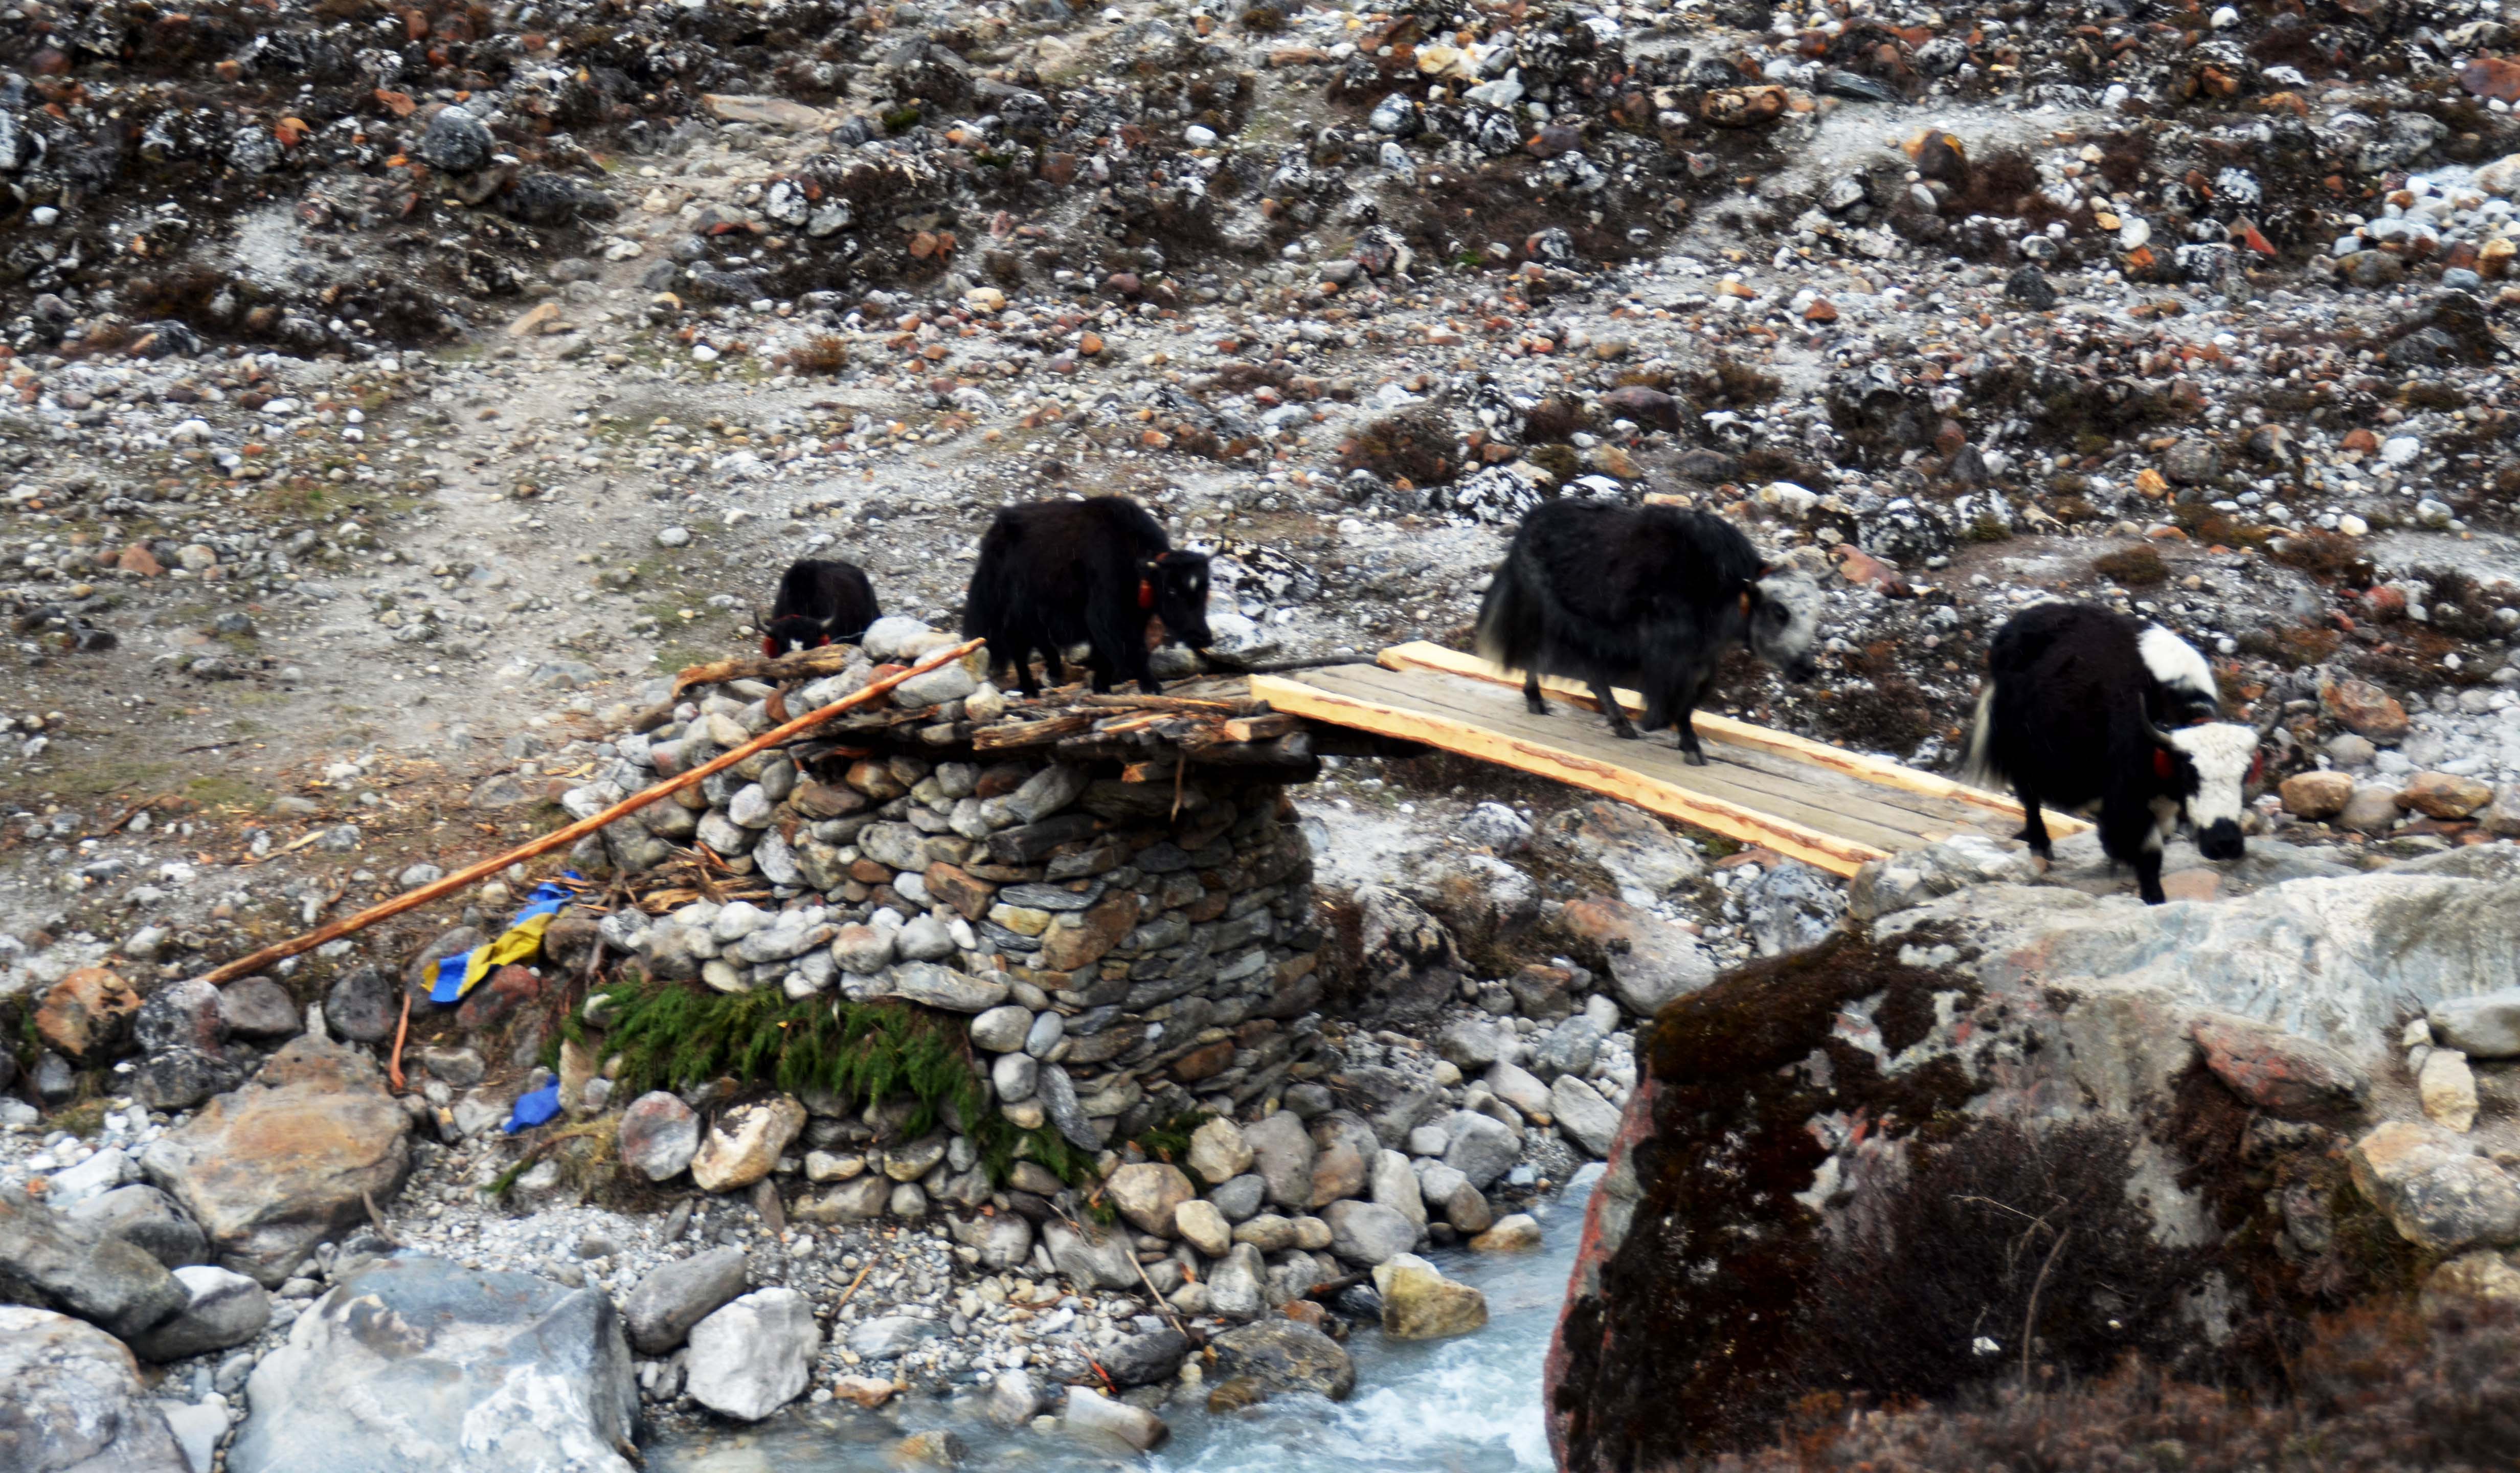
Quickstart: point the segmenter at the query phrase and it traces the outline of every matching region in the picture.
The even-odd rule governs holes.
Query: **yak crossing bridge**
[[[1906,766],[1702,711],[1693,717],[1708,762],[1689,765],[1664,735],[1626,741],[1610,734],[1590,692],[1571,682],[1544,677],[1542,687],[1560,709],[1543,717],[1526,710],[1519,675],[1470,655],[1420,642],[1385,649],[1376,662],[1250,676],[1250,695],[1280,713],[1441,749],[1561,781],[1846,876],[1870,860],[1964,833],[2008,837],[2022,825],[2022,810],[2011,799]],[[2050,811],[2046,820],[2057,839],[2090,827],[2080,820]],[[1625,690],[1612,692],[1633,716],[1642,713],[1642,699]]]

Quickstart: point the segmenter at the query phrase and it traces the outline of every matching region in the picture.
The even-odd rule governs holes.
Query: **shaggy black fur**
[[[854,564],[836,560],[799,560],[784,573],[769,619],[763,623],[765,657],[859,638],[880,615],[879,605],[865,573]]]
[[[1675,726],[1680,748],[1693,763],[1705,761],[1689,714],[1710,690],[1725,655],[1743,644],[1798,680],[1810,675],[1809,624],[1760,586],[1767,569],[1749,540],[1729,523],[1710,514],[1654,506],[1634,510],[1571,498],[1544,503],[1525,520],[1486,595],[1476,629],[1479,653],[1501,665],[1527,672],[1524,696],[1533,713],[1547,714],[1538,675],[1562,675],[1589,683],[1616,736],[1640,736],[1612,696],[1612,686],[1630,686],[1645,697],[1644,730]]]
[[[2028,815],[2020,835],[2044,860],[2052,852],[2042,805],[2069,810],[2097,801],[2100,845],[2111,860],[2132,865],[2144,902],[2163,903],[2160,802],[2183,806],[2200,792],[2200,772],[2183,752],[2157,739],[2154,732],[2197,719],[2200,694],[2182,686],[2166,686],[2142,656],[2143,621],[2095,605],[2058,602],[2034,606],[2009,620],[1991,641],[1988,687],[1981,697],[1969,761],[1982,782],[2009,785]]]
[[[964,634],[987,639],[994,669],[1012,665],[1024,696],[1038,696],[1042,688],[1029,660],[1036,649],[1053,683],[1065,679],[1060,651],[1079,643],[1090,644],[1094,690],[1108,693],[1116,677],[1132,677],[1149,694],[1161,689],[1150,673],[1147,631],[1150,617],[1161,619],[1166,637],[1197,650],[1212,640],[1205,614],[1209,559],[1205,553],[1173,550],[1159,522],[1126,497],[1104,496],[1082,500],[1029,503],[1003,508],[983,536],[965,610]]]

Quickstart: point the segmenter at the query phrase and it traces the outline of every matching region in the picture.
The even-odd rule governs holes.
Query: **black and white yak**
[[[1617,737],[1641,736],[1618,705],[1612,687],[1628,686],[1644,696],[1643,730],[1673,726],[1688,762],[1705,763],[1690,713],[1710,691],[1725,655],[1742,645],[1795,682],[1812,677],[1820,594],[1808,579],[1775,574],[1740,530],[1715,515],[1658,506],[1629,509],[1587,500],[1563,499],[1545,503],[1527,516],[1487,591],[1477,625],[1477,647],[1486,659],[1525,673],[1524,698],[1533,713],[1548,714],[1538,677],[1554,674],[1587,682]]]
[[[774,658],[794,650],[818,648],[837,640],[855,640],[881,616],[878,604],[866,574],[852,563],[835,560],[798,560],[782,576],[771,612],[761,620],[764,656]]]
[[[1094,691],[1108,692],[1116,678],[1134,678],[1148,694],[1160,691],[1149,667],[1148,625],[1160,618],[1165,639],[1202,650],[1213,640],[1206,617],[1209,577],[1208,554],[1172,548],[1161,525],[1144,508],[1123,496],[1012,505],[1001,510],[982,538],[966,604],[963,634],[987,639],[993,670],[1012,665],[1023,695],[1035,698],[1042,688],[1029,660],[1036,649],[1053,683],[1065,679],[1060,651],[1081,643],[1089,646]]]
[[[2166,628],[2088,603],[2050,602],[2023,610],[1995,634],[1969,749],[1968,775],[1982,787],[2010,787],[2027,814],[2020,835],[2044,861],[2052,853],[2042,806],[2071,810],[2096,803],[2100,847],[2112,861],[2133,865],[2143,901],[2162,904],[2163,844],[2184,818],[2204,858],[2221,861],[2242,857],[2245,792],[2262,774],[2262,729],[2223,720],[2215,677],[2199,652]]]

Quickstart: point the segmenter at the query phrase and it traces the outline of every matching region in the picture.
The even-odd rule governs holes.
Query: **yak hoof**
[[[1707,765],[1709,760],[1702,752],[1684,749],[1681,753],[1684,761],[1689,765],[1696,766],[1702,766]]]
[[[1550,713],[1550,708],[1544,700],[1537,698],[1529,698],[1526,702],[1527,711],[1531,713],[1537,715],[1546,715]]]
[[[1642,734],[1633,725],[1622,723],[1611,727],[1611,732],[1616,738],[1624,740],[1641,740]]]

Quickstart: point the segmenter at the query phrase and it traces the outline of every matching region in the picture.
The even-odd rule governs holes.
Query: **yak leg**
[[[1031,661],[1032,647],[1028,642],[1018,642],[1008,649],[1003,658],[1011,659],[1021,695],[1027,699],[1038,699],[1042,692],[1042,686],[1033,669]],[[1055,668],[1056,655],[1049,657]]]
[[[1523,691],[1527,709],[1532,714],[1545,715],[1550,714],[1550,709],[1543,695],[1539,675],[1535,670],[1526,673]]]
[[[1588,684],[1614,736],[1621,739],[1635,740],[1641,737],[1639,730],[1632,724],[1605,678],[1597,676],[1588,679]]]
[[[2025,824],[2015,837],[2028,843],[2035,855],[2044,863],[2052,860],[2051,839],[2046,826],[2039,798],[2024,785],[2016,784],[2015,793],[2025,813]]]
[[[2163,854],[2157,819],[2147,804],[2135,798],[2113,798],[2104,800],[2099,819],[2102,850],[2113,861],[2131,863],[2136,873],[2139,898],[2147,904],[2163,904],[2167,898],[2161,884]]]
[[[1678,688],[1688,692],[1671,720],[1677,731],[1677,747],[1689,765],[1706,765],[1707,760],[1693,727],[1693,712],[1711,690],[1715,682],[1715,670],[1709,667],[1691,682],[1685,680]],[[1648,728],[1658,728],[1657,712],[1649,708],[1647,714]]]

